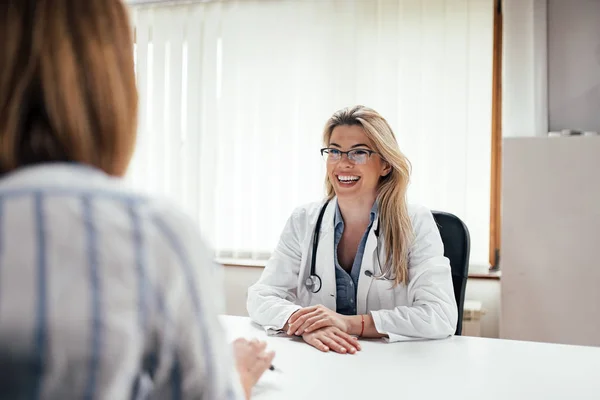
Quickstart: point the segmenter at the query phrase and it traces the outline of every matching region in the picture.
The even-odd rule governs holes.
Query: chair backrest
[[[470,249],[470,237],[468,229],[464,223],[456,216],[449,213],[437,211],[432,211],[433,216],[437,224],[444,247],[444,254],[449,260],[451,268],[454,292],[458,309],[458,321],[455,335],[460,335],[462,331],[462,326],[464,302],[468,272]]]

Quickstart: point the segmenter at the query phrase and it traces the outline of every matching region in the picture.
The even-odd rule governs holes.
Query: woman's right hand
[[[245,394],[247,399],[250,399],[251,391],[262,375],[270,366],[275,355],[274,352],[266,352],[266,343],[254,339],[250,341],[241,338],[233,341],[233,350],[237,368]]]
[[[315,331],[303,334],[302,336],[305,342],[321,351],[326,352],[332,350],[341,354],[354,354],[361,349],[358,339],[349,335],[338,328],[334,326],[329,326]]]

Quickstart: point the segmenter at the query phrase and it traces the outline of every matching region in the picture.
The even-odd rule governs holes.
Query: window
[[[137,189],[167,196],[184,208],[197,222],[220,258],[265,259],[275,246],[284,223],[296,206],[323,198],[325,165],[319,153],[323,125],[334,110],[360,103],[378,110],[395,130],[400,146],[414,166],[408,200],[458,215],[469,227],[472,242],[471,261],[475,264],[488,265],[490,222],[491,131],[492,121],[493,0],[381,0],[253,1],[131,6],[136,32],[136,71],[140,95],[139,144],[127,178]]]

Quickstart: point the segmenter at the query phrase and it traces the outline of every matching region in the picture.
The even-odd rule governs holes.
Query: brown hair
[[[112,175],[123,176],[130,161],[135,143],[137,119],[137,94],[135,82],[132,35],[126,8],[120,0],[8,0],[0,2],[0,109],[0,175],[27,165],[57,161],[78,162],[94,166]]]
[[[357,125],[361,127],[368,138],[374,144],[375,149],[392,168],[391,172],[379,180],[377,201],[379,206],[380,224],[385,246],[386,259],[385,264],[381,266],[383,271],[391,270],[395,285],[408,284],[408,266],[409,248],[412,244],[413,236],[412,224],[407,209],[406,195],[411,173],[411,164],[404,154],[400,150],[394,134],[387,121],[373,109],[358,105],[339,110],[327,121],[323,134],[323,141],[325,146],[329,146],[330,138],[335,127],[345,125]],[[326,188],[329,199],[335,195],[334,187],[326,176]]]

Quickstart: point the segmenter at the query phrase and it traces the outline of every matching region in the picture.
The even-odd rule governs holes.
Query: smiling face
[[[327,161],[327,174],[336,194],[340,198],[353,198],[357,199],[374,200],[377,195],[377,189],[380,178],[388,174],[392,168],[377,154],[373,154],[367,158],[365,164],[360,164],[350,161],[345,153],[339,161]],[[342,151],[357,150],[376,151],[375,147],[369,139],[360,125],[341,125],[335,127],[331,134],[328,147]]]

